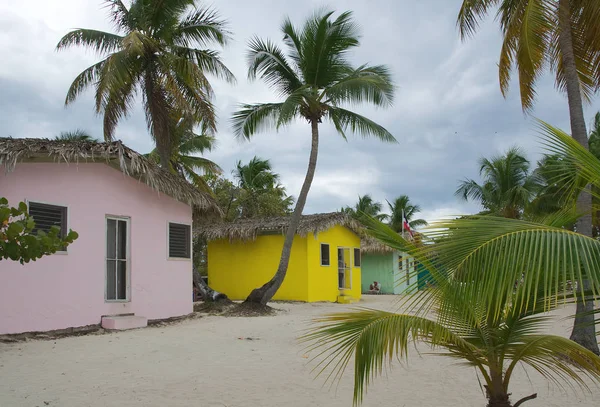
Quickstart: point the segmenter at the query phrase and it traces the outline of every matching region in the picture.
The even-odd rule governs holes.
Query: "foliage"
[[[505,154],[488,159],[483,157],[479,160],[480,172],[483,181],[481,185],[471,179],[466,179],[460,183],[455,194],[465,200],[474,200],[479,201],[488,214],[516,219],[521,218],[526,207],[530,204],[539,188],[536,177],[530,171],[530,164],[520,149],[512,147]]]
[[[0,198],[0,260],[4,260],[9,259],[14,261],[18,261],[22,264],[34,261],[44,256],[52,254],[59,250],[63,250],[71,243],[78,238],[78,234],[71,230],[62,237],[59,227],[53,226],[47,233],[41,230],[35,230],[35,220],[29,216],[27,206],[24,202],[20,202],[18,207],[10,207],[6,198]]]
[[[361,403],[365,391],[373,379],[389,366],[394,357],[407,358],[412,342],[423,342],[447,357],[452,357],[474,367],[485,385],[490,406],[510,406],[510,381],[515,368],[520,364],[528,365],[544,377],[558,385],[572,386],[572,382],[587,390],[586,377],[600,382],[600,357],[569,339],[542,333],[552,319],[542,314],[558,305],[553,297],[558,296],[564,276],[556,273],[562,266],[551,269],[552,263],[564,265],[578,263],[566,254],[568,249],[583,247],[600,249],[600,243],[581,235],[560,229],[537,225],[537,238],[545,233],[556,243],[545,247],[523,239],[518,232],[533,227],[522,221],[486,216],[473,219],[465,218],[434,226],[436,230],[444,226],[444,231],[434,232],[431,236],[446,236],[434,249],[425,246],[420,248],[405,240],[393,230],[372,218],[364,221],[371,234],[395,249],[410,253],[429,270],[434,284],[424,291],[408,296],[403,303],[406,313],[402,314],[371,310],[335,314],[317,319],[318,326],[304,337],[317,352],[318,368],[321,373],[328,371],[330,378],[338,378],[349,362],[354,358],[354,400]],[[505,238],[522,240],[511,244],[498,244],[489,231],[488,224],[512,233]],[[568,276],[574,277],[579,267],[570,267]],[[436,261],[431,261],[431,251],[435,249]],[[515,282],[522,279],[522,283],[515,288]],[[536,260],[540,268],[532,268]],[[552,259],[550,264],[541,259]]]
[[[557,88],[566,92],[568,76],[563,61],[563,53],[560,47],[559,34],[559,8],[556,1],[527,0],[516,2],[512,0],[464,0],[457,19],[461,37],[465,38],[475,33],[481,19],[485,18],[492,8],[498,6],[497,20],[499,21],[504,37],[499,60],[499,80],[502,93],[506,96],[514,71],[518,74],[523,109],[527,111],[532,109],[536,94],[535,89],[536,83],[548,67],[555,74]],[[588,101],[600,85],[600,22],[600,3],[596,0],[578,0],[569,2],[572,28],[572,44],[580,88],[584,98]]]
[[[382,209],[382,204],[373,200],[373,198],[368,194],[358,197],[358,201],[353,208],[348,206],[341,209],[341,211],[350,215],[358,219],[360,219],[363,214],[373,217],[379,220],[383,220],[387,218],[388,215],[381,213]]]
[[[421,210],[420,206],[412,203],[407,195],[401,195],[393,200],[392,202],[387,201],[391,214],[388,218],[388,224],[393,230],[399,233],[403,231],[403,221],[402,216],[403,212],[408,222],[411,229],[423,226],[427,226],[427,221],[423,219],[413,219]]]
[[[157,146],[163,166],[168,166],[172,143],[170,132],[173,121],[172,112],[184,112],[205,123],[207,131],[216,131],[215,109],[212,103],[213,91],[206,74],[233,81],[234,77],[221,60],[218,52],[204,48],[214,43],[225,45],[229,35],[225,23],[213,9],[197,7],[194,0],[133,0],[129,8],[120,0],[104,0],[111,21],[116,29],[116,34],[90,29],[76,29],[66,34],[57,45],[57,51],[73,46],[82,46],[93,50],[101,57],[100,61],[81,72],[72,83],[66,97],[65,104],[70,104],[89,87],[95,87],[95,111],[103,115],[104,139],[111,142],[117,123],[129,114],[136,95],[141,94],[149,131]]]
[[[171,136],[173,141],[173,145],[169,164],[171,168],[198,188],[203,191],[211,191],[203,176],[208,174],[219,175],[222,173],[222,169],[214,162],[206,158],[198,156],[194,154],[202,154],[208,151],[212,151],[216,143],[216,138],[203,132],[202,134],[195,133],[194,129],[196,122],[191,116],[181,116],[174,120]],[[160,163],[160,154],[156,148],[149,153],[144,155],[156,163]],[[201,126],[202,131],[206,129]]]
[[[73,131],[67,131],[61,132],[57,137],[56,135],[56,140],[67,141],[74,141],[95,142],[99,141],[84,130],[80,129],[77,129]]]

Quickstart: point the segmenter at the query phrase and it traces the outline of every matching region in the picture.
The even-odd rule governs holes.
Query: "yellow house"
[[[328,213],[302,216],[293,245],[288,270],[282,285],[274,297],[275,300],[345,302],[359,301],[361,294],[360,239],[355,232],[359,226],[348,216],[341,213]],[[203,226],[198,232],[208,240],[208,248],[207,252],[209,285],[214,289],[224,293],[234,300],[244,300],[252,290],[261,286],[272,278],[278,266],[284,241],[284,236],[290,217],[276,217],[265,219],[247,219],[234,222]]]

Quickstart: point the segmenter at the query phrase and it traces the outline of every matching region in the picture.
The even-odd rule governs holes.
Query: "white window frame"
[[[53,202],[48,202],[40,200],[32,199],[23,199],[27,206],[28,213],[29,215],[29,208],[31,203],[35,203],[39,204],[48,205],[66,208],[66,229],[65,234],[70,230],[70,207],[65,204],[61,204]],[[64,250],[58,250],[52,254],[64,255],[68,255],[68,247]]]
[[[193,235],[192,224],[183,222],[171,221],[167,221],[166,226],[166,237],[167,235],[166,244],[166,257],[168,261],[184,261],[191,262],[193,258]],[[174,257],[170,257],[170,251],[169,247],[170,241],[170,236],[169,225],[171,224],[175,224],[188,226],[190,232],[189,236],[190,240],[190,257],[188,258]]]
[[[352,290],[352,286],[353,264],[353,248],[351,247],[342,246],[338,246],[336,252],[338,253],[337,258],[338,256],[337,262],[338,262],[337,266],[338,278],[338,289],[341,290]],[[348,270],[349,272],[349,288],[343,287],[339,287],[339,250],[342,249],[348,249],[350,253],[350,263],[348,269],[344,268],[344,270]]]
[[[331,265],[331,245],[328,243],[320,243],[319,247],[320,251],[319,253],[320,259],[320,266],[323,267],[330,267]],[[330,264],[326,265],[323,264],[322,247],[324,245],[328,246],[329,259],[329,263]]]
[[[104,276],[104,299],[105,303],[126,303],[131,302],[131,228],[131,218],[126,216],[110,215],[105,215],[104,228],[105,233],[104,240],[104,267],[105,271]],[[107,240],[108,234],[107,221],[110,219],[120,221],[126,221],[127,226],[126,257],[126,299],[107,299],[107,282],[108,278],[107,255]]]

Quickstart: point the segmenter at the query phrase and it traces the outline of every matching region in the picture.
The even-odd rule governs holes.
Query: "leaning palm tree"
[[[463,39],[476,31],[479,20],[485,17],[493,7],[498,7],[498,17],[504,37],[499,63],[499,80],[502,93],[506,95],[510,84],[511,73],[518,72],[522,106],[526,112],[532,109],[536,93],[535,88],[536,82],[548,66],[555,75],[557,88],[566,93],[568,100],[572,137],[585,148],[589,148],[583,106],[583,100],[588,101],[600,85],[600,3],[596,0],[525,0],[517,2],[513,0],[464,0],[458,16],[458,25]],[[578,210],[585,215],[578,220],[577,232],[592,237],[592,200],[590,194],[585,189],[577,198]],[[592,329],[574,328],[572,337],[580,343],[589,342],[595,334]],[[595,345],[594,352],[599,353],[599,349]],[[583,311],[583,304],[579,304],[580,310]]]
[[[54,138],[57,140],[64,141],[78,141],[93,142],[97,142],[98,140],[90,135],[87,131],[81,129],[77,129],[73,131],[64,131]]]
[[[423,219],[413,219],[417,213],[421,212],[420,206],[412,203],[407,195],[401,195],[393,200],[392,202],[387,201],[391,214],[388,218],[388,224],[395,232],[401,233],[403,230],[404,219],[402,219],[403,214],[412,230],[417,227],[427,226],[427,221]]]
[[[566,338],[542,333],[544,329],[553,319],[541,314],[548,310],[544,305],[545,297],[539,296],[537,302],[521,306],[532,293],[521,287],[509,295],[493,295],[471,283],[449,278],[424,257],[429,270],[433,270],[434,284],[425,293],[418,294],[419,299],[427,303],[429,313],[393,313],[368,309],[326,316],[315,320],[320,325],[303,338],[311,344],[308,349],[317,353],[317,371],[326,372],[331,365],[335,367],[328,377],[337,379],[353,358],[354,365],[354,400],[356,405],[362,401],[366,389],[376,375],[389,365],[395,357],[406,358],[414,347],[413,342],[421,342],[449,357],[475,368],[479,381],[484,383],[489,407],[504,407],[519,406],[526,401],[536,398],[537,394],[525,396],[512,405],[510,398],[510,386],[513,373],[519,365],[529,366],[547,379],[557,383],[574,381],[583,388],[587,387],[585,378],[600,382],[600,358],[577,343]],[[396,235],[386,242],[395,249],[407,250],[401,236]],[[465,284],[474,285],[470,296],[465,295]],[[386,226],[380,224],[378,228],[385,232]]]
[[[530,164],[519,148],[512,147],[505,154],[491,158],[481,158],[479,162],[479,171],[483,181],[482,185],[471,179],[467,179],[461,182],[455,194],[465,200],[477,200],[488,213],[509,218],[520,218],[523,214],[524,209],[529,205],[539,188],[536,177],[530,171]]]
[[[346,207],[342,208],[342,212],[346,213],[359,219],[363,214],[381,220],[387,219],[388,215],[381,213],[382,209],[382,203],[374,201],[370,194],[366,194],[361,196],[359,194],[358,200],[354,207]]]
[[[195,0],[133,0],[128,8],[121,0],[104,0],[110,12],[111,22],[116,26],[117,34],[90,29],[76,29],[65,35],[58,43],[57,51],[76,45],[90,48],[102,56],[101,61],[86,69],[75,78],[66,96],[65,105],[70,104],[91,85],[95,88],[95,111],[103,115],[104,139],[109,141],[113,140],[116,124],[129,114],[136,95],[141,93],[148,129],[157,146],[163,167],[169,164],[173,141],[170,135],[172,111],[190,112],[196,119],[204,122],[208,131],[213,132],[216,128],[215,112],[212,103],[213,90],[205,74],[211,74],[233,82],[234,76],[221,61],[218,52],[204,48],[213,43],[224,45],[229,36],[224,23],[212,9],[195,7]]]
[[[196,123],[194,119],[188,116],[175,119],[172,126],[171,137],[173,141],[173,145],[169,162],[170,167],[193,184],[198,188],[205,191],[211,191],[203,176],[206,175],[220,175],[223,171],[217,164],[206,158],[196,155],[197,154],[202,154],[213,149],[216,143],[215,137],[205,133],[206,128],[201,125],[199,130],[204,130],[199,134],[195,133],[195,128]],[[160,163],[160,155],[158,149],[156,148],[149,153],[145,155],[156,163]]]
[[[348,60],[348,52],[359,45],[358,31],[351,12],[344,12],[333,20],[333,12],[322,11],[309,18],[300,31],[287,18],[282,25],[284,41],[288,51],[287,55],[273,42],[254,37],[250,42],[248,58],[250,79],[260,77],[285,99],[281,102],[242,105],[233,117],[233,126],[236,135],[249,139],[260,130],[271,127],[280,128],[299,118],[310,124],[312,141],[307,173],[286,233],[279,266],[273,278],[261,287],[252,291],[245,301],[266,304],[279,289],[286,275],[294,236],[299,223],[316,169],[319,143],[319,124],[328,119],[335,127],[338,133],[345,139],[347,129],[365,136],[373,136],[383,141],[394,142],[394,138],[386,129],[367,118],[342,107],[346,104],[370,103],[376,106],[390,106],[395,93],[388,68],[382,65],[353,67]]]

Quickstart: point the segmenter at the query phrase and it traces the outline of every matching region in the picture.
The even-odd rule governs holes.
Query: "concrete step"
[[[104,329],[117,330],[125,330],[129,329],[142,328],[147,326],[147,318],[142,316],[130,315],[126,315],[122,316],[102,316],[101,324]]]
[[[337,298],[337,302],[343,304],[351,304],[357,302],[358,302],[358,300],[350,296],[346,295],[339,295]]]

